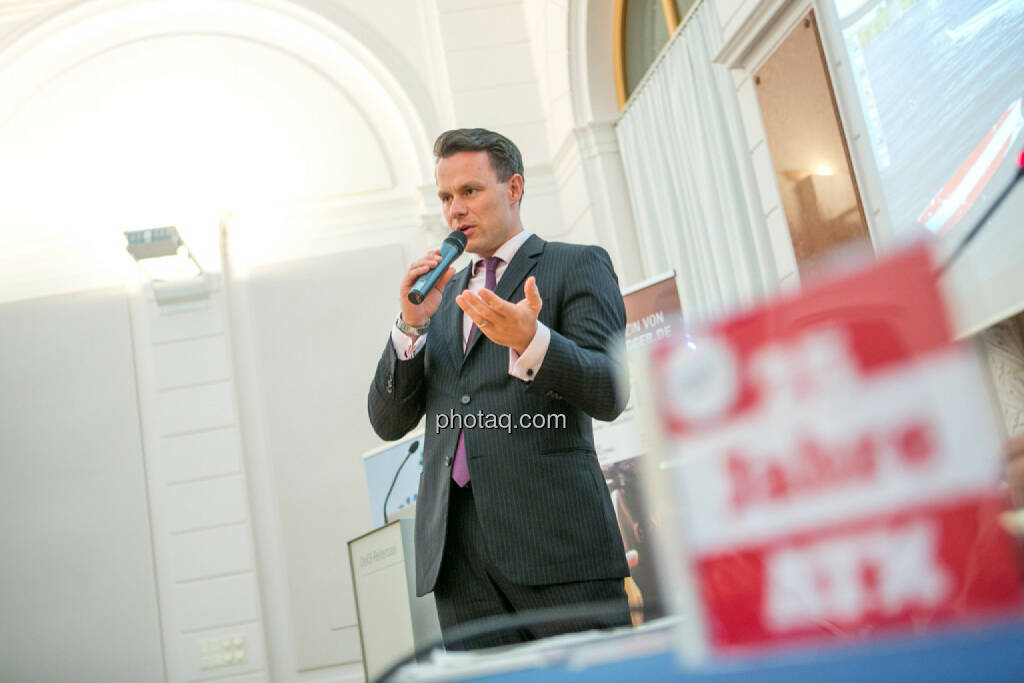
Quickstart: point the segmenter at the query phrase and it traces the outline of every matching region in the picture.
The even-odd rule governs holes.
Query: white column
[[[165,655],[170,683],[231,675],[248,682],[269,680],[251,521],[238,418],[237,399],[228,338],[223,294],[218,276],[207,276],[209,298],[193,306],[176,310],[159,307],[149,284],[140,285],[131,295],[132,333],[137,365],[138,389]]]

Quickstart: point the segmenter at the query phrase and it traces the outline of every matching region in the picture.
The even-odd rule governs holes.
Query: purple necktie
[[[452,480],[462,488],[469,482],[470,478],[465,445],[464,433],[460,430],[452,472]],[[501,259],[496,256],[478,261],[477,268],[481,262],[485,264],[485,281],[484,288],[493,291],[496,286],[496,268]],[[477,325],[473,323],[468,334],[464,350],[468,350],[469,345],[478,329]]]

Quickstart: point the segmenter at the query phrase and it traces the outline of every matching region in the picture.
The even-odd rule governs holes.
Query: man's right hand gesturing
[[[413,262],[401,280],[400,289],[400,303],[402,320],[409,325],[416,327],[421,327],[425,326],[440,304],[444,287],[455,273],[454,267],[449,267],[436,284],[426,296],[421,304],[413,304],[408,298],[408,294],[417,280],[441,261],[440,250],[430,250],[426,256]]]

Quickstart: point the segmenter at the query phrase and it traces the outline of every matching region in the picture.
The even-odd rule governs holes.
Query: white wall
[[[550,163],[551,153],[540,81],[533,57],[533,45],[538,38],[528,28],[523,2],[496,2],[489,0],[434,0],[436,4],[437,30],[436,40],[441,52],[441,60],[448,75],[452,103],[453,127],[483,127],[501,132],[515,142],[522,152],[525,169],[525,194],[522,208],[524,224],[532,231],[546,238],[557,239],[566,234],[567,226]],[[432,193],[434,189],[431,181],[426,191]]]
[[[128,301],[123,290],[113,289],[0,304],[0,558],[0,681],[156,681],[165,679],[153,551],[149,520]]]
[[[563,226],[558,238],[572,242],[602,244],[609,252],[623,288],[645,278],[620,154],[614,130],[618,109],[614,88],[612,60],[613,4],[602,0],[523,0],[531,40],[531,50],[538,77],[538,86],[546,119],[553,185],[558,191]]]
[[[275,513],[266,525],[277,533],[264,535],[260,551],[264,577],[288,596],[268,592],[267,602],[273,613],[272,635],[291,641],[286,662],[278,662],[278,679],[292,673],[338,667],[338,673],[361,674],[361,655],[346,541],[372,530],[361,455],[380,442],[367,423],[366,392],[395,311],[395,288],[377,283],[397,280],[405,268],[406,258],[401,245],[393,244],[256,266],[231,279],[233,337],[239,372],[244,376],[242,404],[251,480],[260,518]]]
[[[132,290],[132,333],[138,370],[138,390],[160,603],[164,653],[169,681],[188,681],[233,674],[248,682],[270,680],[248,491],[223,288],[219,276],[208,277],[209,298],[192,305],[160,308],[148,284]],[[199,653],[211,642],[230,638],[244,654],[242,661],[204,670]]]

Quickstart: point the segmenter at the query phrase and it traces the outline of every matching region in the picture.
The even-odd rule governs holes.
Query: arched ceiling
[[[0,183],[6,199],[0,205],[0,261],[15,248],[20,268],[32,268],[30,253],[47,259],[46,244],[64,245],[66,253],[79,252],[77,268],[108,272],[124,266],[121,230],[172,224],[202,223],[202,234],[185,238],[215,261],[217,220],[228,211],[246,211],[262,205],[333,201],[370,202],[408,196],[413,202],[431,167],[422,118],[423,102],[413,103],[398,81],[353,38],[304,9],[285,3],[212,0],[100,1],[75,5],[34,27],[0,52]]]
[[[223,36],[186,34],[159,36],[124,44],[83,61],[37,90],[0,128],[0,178],[11,193],[0,213],[19,207],[35,216],[30,223],[3,222],[3,240],[23,240],[52,237],[73,224],[78,228],[107,225],[130,228],[156,223],[198,210],[223,212],[259,202],[300,202],[388,190],[396,186],[387,153],[367,116],[348,95],[317,70],[267,45]]]

